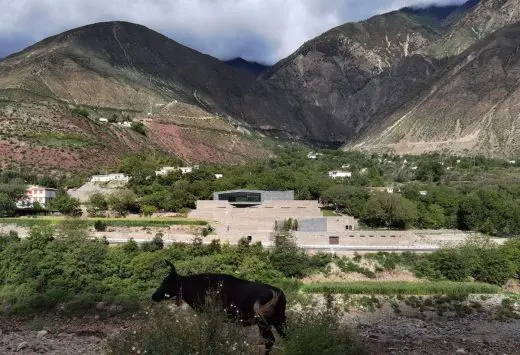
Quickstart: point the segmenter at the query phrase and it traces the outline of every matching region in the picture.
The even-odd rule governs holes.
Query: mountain
[[[189,161],[203,160],[236,162],[256,156],[267,154],[261,143],[261,136],[253,132],[313,141],[341,141],[342,128],[330,120],[329,115],[318,108],[305,108],[285,92],[257,80],[248,72],[235,69],[219,60],[185,47],[146,27],[124,22],[107,22],[80,27],[46,39],[0,61],[0,123],[0,164],[6,166],[15,162],[22,162],[34,166],[46,156],[45,164],[57,168],[62,165],[57,157],[61,155],[72,165],[79,167],[89,162],[105,166],[128,152],[151,149],[173,153]],[[148,131],[148,137],[137,136],[131,129],[111,124],[100,128],[98,118],[113,116],[121,120],[138,119],[143,121]],[[80,108],[89,111],[89,119],[72,114]],[[331,137],[329,129],[339,132],[337,138]],[[41,148],[42,154],[30,155]]]
[[[440,21],[433,21],[432,16],[406,10],[380,15],[358,23],[348,23],[333,29],[302,45],[295,53],[276,64],[261,75],[261,79],[273,86],[290,93],[302,106],[315,107],[333,116],[335,121],[348,131],[343,137],[346,141],[355,139],[360,127],[366,119],[361,116],[352,117],[351,98],[368,84],[371,79],[394,67],[404,58],[439,39],[442,34]]]
[[[388,116],[380,115],[379,121],[364,132],[352,143],[347,144],[346,148],[379,151],[393,150],[399,153],[419,153],[435,151],[445,151],[466,154],[482,154],[499,157],[511,157],[520,153],[520,23],[516,23],[492,34],[478,42],[459,55],[446,60],[441,67],[431,71],[419,88],[417,84],[409,88],[417,93]],[[381,85],[388,93],[395,82],[387,81]],[[426,57],[416,55],[424,62]]]
[[[255,62],[248,61],[244,59],[239,57],[231,60],[225,61],[225,63],[236,69],[241,70],[243,70],[255,76],[257,76],[269,68],[269,66]]]
[[[514,23],[520,21],[520,0],[482,0],[463,15],[451,28],[443,37],[428,47],[424,49],[424,53],[440,58],[458,55],[475,43],[484,38],[488,35],[506,26]]]

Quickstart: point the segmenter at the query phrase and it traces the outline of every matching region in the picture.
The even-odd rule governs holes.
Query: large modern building
[[[244,236],[252,236],[252,240],[268,242],[271,234],[275,231],[277,227],[290,218],[298,221],[298,228],[294,231],[296,236],[323,234],[345,232],[357,229],[357,221],[352,217],[347,216],[323,217],[318,201],[314,200],[294,200],[294,191],[231,190],[213,193],[213,200],[199,200],[196,204],[196,209],[190,213],[190,217],[206,220],[214,225],[218,236],[223,240],[235,241]]]

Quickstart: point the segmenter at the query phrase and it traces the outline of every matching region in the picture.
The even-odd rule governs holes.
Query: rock
[[[40,330],[37,334],[37,338],[41,338],[45,337],[48,333],[48,331],[46,330]]]
[[[28,347],[29,344],[28,343],[24,341],[25,342],[21,342],[17,347],[17,351],[19,351]]]

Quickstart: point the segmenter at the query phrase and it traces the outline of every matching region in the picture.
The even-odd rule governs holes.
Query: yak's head
[[[165,300],[174,299],[178,299],[181,286],[181,278],[177,273],[173,264],[168,261],[165,262],[171,267],[170,273],[163,281],[159,287],[152,296],[152,301],[159,302]]]

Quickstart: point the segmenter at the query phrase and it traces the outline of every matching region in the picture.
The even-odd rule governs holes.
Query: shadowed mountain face
[[[236,58],[231,60],[225,61],[225,63],[234,68],[239,70],[243,70],[255,76],[257,76],[269,68],[269,66],[254,62],[247,61],[242,58]]]

